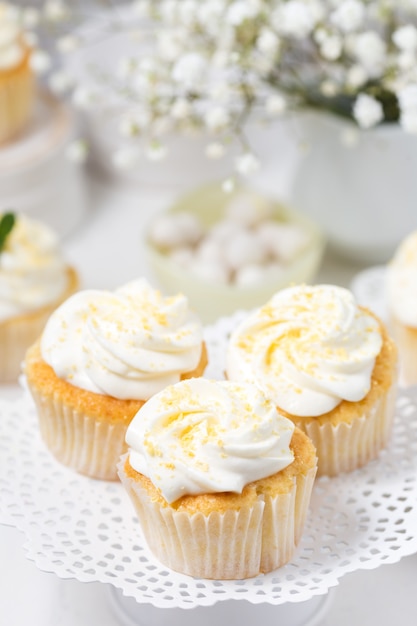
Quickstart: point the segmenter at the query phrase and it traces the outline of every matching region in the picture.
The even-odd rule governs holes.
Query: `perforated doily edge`
[[[384,565],[391,565],[399,563],[402,559],[417,553],[417,539],[411,540],[406,544],[409,549],[402,547],[400,552],[396,551],[386,557],[383,561],[369,560],[365,561],[359,565],[356,563],[346,567],[339,577],[327,575],[326,586],[307,592],[275,598],[271,598],[261,593],[257,596],[246,597],[243,593],[233,593],[228,590],[220,591],[218,597],[205,597],[199,598],[197,603],[193,598],[188,602],[183,599],[180,606],[178,601],[170,602],[166,600],[162,602],[155,602],[155,598],[141,597],[134,593],[129,593],[122,587],[107,577],[96,572],[95,576],[86,576],[80,573],[76,574],[69,572],[65,567],[60,568],[55,561],[52,568],[49,559],[45,559],[47,563],[34,552],[30,537],[25,529],[25,524],[14,523],[7,523],[0,520],[1,525],[13,526],[24,535],[25,539],[22,545],[25,557],[34,563],[40,571],[54,574],[63,580],[76,580],[82,583],[98,582],[111,585],[120,591],[124,597],[135,599],[138,603],[151,605],[157,608],[175,608],[190,609],[202,606],[213,606],[219,602],[229,600],[245,600],[252,604],[261,604],[266,603],[276,606],[287,603],[297,603],[309,600],[317,596],[325,595],[332,589],[339,586],[342,579],[347,575],[361,570],[366,571],[374,570]]]
[[[123,597],[132,598],[141,604],[149,604],[157,608],[179,608],[187,610],[199,607],[209,607],[223,601],[236,600],[245,600],[251,604],[268,604],[277,606],[288,603],[295,604],[310,600],[314,597],[326,595],[332,589],[340,585],[340,579],[332,577],[325,581],[327,586],[310,592],[306,592],[274,598],[269,597],[264,593],[248,596],[244,593],[239,593],[224,589],[215,597],[202,597],[197,600],[191,597],[189,601],[182,598],[180,604],[177,600],[171,601],[166,600],[157,602],[154,596],[150,597],[145,596],[139,597],[134,593],[130,593],[107,577],[103,575],[97,574],[91,577],[80,574],[74,575],[67,571],[55,566],[54,568],[46,564],[34,554],[30,541],[23,529],[18,529],[26,535],[26,541],[23,545],[24,554],[27,559],[33,562],[40,571],[47,573],[52,573],[62,580],[76,580],[82,583],[97,582],[110,585],[120,591]],[[353,568],[353,572],[359,568]]]

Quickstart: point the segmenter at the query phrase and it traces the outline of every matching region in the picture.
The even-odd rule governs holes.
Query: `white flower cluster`
[[[140,152],[154,161],[163,158],[167,151],[165,139],[170,133],[204,131],[208,135],[206,153],[209,158],[222,158],[236,141],[240,143],[241,155],[236,162],[236,172],[247,176],[259,168],[259,160],[252,152],[245,134],[246,123],[253,112],[264,121],[299,106],[312,106],[353,118],[361,129],[369,129],[382,122],[398,122],[409,132],[417,133],[417,0],[203,0],[134,0],[126,10],[130,13],[115,30],[124,30],[128,39],[135,42],[134,52],[120,59],[115,74],[98,79],[125,104],[119,125],[124,144],[114,156],[116,165],[123,168],[136,164]],[[74,103],[81,107],[96,107],[100,92],[96,77],[92,74],[87,84],[74,84],[74,79],[57,70],[50,77],[51,88],[60,93],[72,89]],[[48,0],[43,9],[42,16],[54,24],[65,22],[69,11],[62,0]],[[57,49],[67,56],[80,45],[80,29],[56,36]],[[25,15],[29,27],[36,27],[39,17],[34,9],[27,9]],[[112,33],[112,11],[105,14],[109,22],[107,37]],[[38,55],[38,66],[47,70],[47,60]]]
[[[223,217],[212,226],[207,229],[194,213],[182,212],[161,214],[152,224],[149,233],[149,242],[169,257],[177,265],[200,279],[225,285],[234,285],[240,287],[252,287],[269,280],[284,277],[288,268],[309,243],[310,235],[297,223],[287,222],[274,218],[272,205],[269,201],[253,193],[247,192],[237,192],[225,206]]]

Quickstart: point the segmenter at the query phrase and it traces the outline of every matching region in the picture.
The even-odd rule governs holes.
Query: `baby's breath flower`
[[[258,171],[260,167],[260,162],[253,154],[248,152],[238,157],[236,160],[235,168],[237,172],[245,176],[252,174]]]
[[[286,111],[287,107],[287,102],[285,98],[282,94],[277,93],[277,94],[270,95],[266,98],[265,105],[266,112],[271,115],[281,115]]]
[[[256,42],[256,46],[261,53],[268,55],[274,55],[278,52],[280,44],[280,40],[276,33],[274,33],[270,28],[265,28],[261,30],[258,38]]]
[[[273,17],[275,25],[279,33],[298,39],[303,39],[311,34],[315,26],[317,19],[313,6],[301,0],[290,0],[284,4],[279,5]]]
[[[357,98],[354,104],[353,113],[355,119],[360,127],[364,129],[368,129],[378,124],[383,118],[383,109],[381,103],[371,96],[362,92]]]
[[[417,29],[413,24],[408,24],[394,31],[392,38],[397,47],[405,51],[412,51],[414,52],[417,48]]]
[[[47,0],[44,4],[43,8],[43,12],[46,19],[51,22],[59,22],[63,21],[69,17],[70,10],[67,4],[62,0]]]
[[[259,4],[250,0],[235,0],[230,6],[228,10],[226,15],[226,19],[228,23],[234,26],[240,26],[245,20],[249,20],[254,18],[257,14],[259,10]]]
[[[380,76],[383,72],[386,59],[387,47],[386,43],[377,32],[371,31],[367,31],[357,35],[354,41],[354,53],[357,59],[367,72],[370,77],[375,78]]]
[[[119,131],[121,135],[128,138],[137,136],[140,132],[140,128],[133,116],[123,116],[120,120],[119,127]]]
[[[339,58],[341,54],[343,46],[343,42],[341,38],[337,35],[332,35],[324,39],[320,46],[320,52],[323,57],[328,60],[333,61]]]
[[[183,120],[190,116],[192,112],[192,106],[190,102],[184,98],[178,98],[172,105],[170,111],[171,116],[175,119],[179,120]]]
[[[219,106],[215,106],[208,111],[205,116],[205,123],[208,129],[212,131],[219,131],[227,126],[230,120],[230,116],[227,110],[223,107]]]
[[[200,129],[216,136],[203,148],[208,158],[220,158],[229,146],[241,152],[235,163],[236,175],[247,175],[257,170],[260,164],[247,141],[244,125],[258,116],[266,122],[294,107],[314,105],[351,119],[358,133],[385,121],[396,121],[408,132],[417,132],[417,0],[206,0],[136,0],[127,7],[126,16],[116,6],[101,15],[98,39],[121,35],[124,28],[128,47],[122,55],[81,68],[83,84],[74,84],[61,68],[52,67],[50,57],[33,41],[32,65],[39,72],[49,72],[48,84],[56,94],[69,90],[75,106],[91,110],[115,101],[121,110],[116,126],[127,141],[113,157],[117,167],[126,168],[137,163],[139,154],[156,161],[166,157],[166,147],[160,138],[171,132],[193,133]],[[70,56],[76,50],[76,67],[84,48],[95,36],[89,24],[73,29],[69,27],[74,4],[60,0],[46,0],[40,9],[15,10],[16,17],[29,29],[48,27],[66,67],[73,67]],[[224,188],[234,187],[233,177],[224,181]],[[117,28],[106,18],[113,13],[116,17]],[[354,143],[345,137],[345,146]]]
[[[338,91],[338,87],[336,83],[334,81],[330,80],[325,80],[320,86],[320,92],[326,97],[331,98],[337,95]]]
[[[74,105],[78,108],[88,110],[97,103],[98,97],[96,91],[92,88],[85,85],[79,85],[73,92],[72,97],[72,101]]]
[[[173,67],[172,74],[173,79],[188,89],[192,88],[198,84],[203,80],[206,67],[206,62],[202,56],[198,53],[190,52],[180,57]]]
[[[368,78],[368,75],[364,68],[360,65],[355,64],[348,68],[346,75],[346,85],[349,89],[356,90],[363,86],[366,82]]]
[[[400,125],[405,131],[410,133],[417,134],[417,109],[410,109],[412,110],[407,110],[401,113],[400,120]]]
[[[30,65],[34,72],[40,75],[44,74],[49,71],[52,66],[52,60],[50,55],[45,51],[39,49],[32,53],[30,60]]]
[[[358,0],[343,0],[330,16],[330,21],[344,32],[351,32],[358,29],[363,24],[365,17],[365,7],[363,3]]]

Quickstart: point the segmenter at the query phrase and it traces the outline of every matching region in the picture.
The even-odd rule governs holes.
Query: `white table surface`
[[[141,232],[150,218],[171,200],[172,192],[111,183],[95,178],[89,178],[90,210],[81,226],[63,242],[69,260],[80,269],[83,287],[113,288],[142,274],[151,279],[141,243]],[[2,567],[0,590],[0,624],[6,626],[88,626],[99,624],[103,626],[117,626],[119,623],[110,606],[107,586],[100,583],[83,584],[75,580],[61,580],[56,575],[39,571],[35,565],[25,557],[23,546],[24,536],[14,528],[0,526],[0,560]],[[361,626],[371,624],[390,626],[400,621],[402,626],[415,626],[417,622],[417,555],[402,559],[398,564],[383,566],[371,571],[358,571],[342,578],[321,626]],[[346,286],[361,267],[349,264],[327,254],[316,282],[331,282]],[[18,392],[16,387],[0,387],[1,397],[12,396]]]

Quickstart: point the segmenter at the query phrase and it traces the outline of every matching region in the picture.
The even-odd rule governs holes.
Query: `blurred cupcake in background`
[[[400,360],[400,382],[406,385],[417,384],[417,230],[408,235],[400,244],[387,268],[386,294],[389,316],[389,324],[394,338],[398,345]]]
[[[22,214],[6,213],[0,214],[0,382],[15,382],[18,378],[21,368],[21,363],[27,349],[40,334],[50,314],[60,303],[77,290],[78,278],[76,270],[68,265],[61,252],[57,235],[46,225]]]
[[[20,21],[20,13],[18,8],[7,2],[0,2],[0,145],[11,140],[21,132],[27,124],[30,118],[34,103],[35,85],[34,75],[30,66],[31,49],[25,40],[25,34]]]

